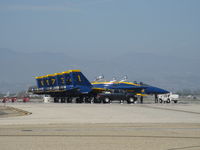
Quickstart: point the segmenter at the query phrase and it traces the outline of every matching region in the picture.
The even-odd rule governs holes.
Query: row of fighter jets
[[[122,80],[118,81],[115,78],[111,81],[105,81],[103,75],[98,77],[97,77],[95,81],[91,82],[86,78],[80,70],[70,70],[60,73],[51,74],[43,76],[36,77],[37,87],[31,88],[29,91],[33,92],[34,94],[47,95],[51,96],[52,97],[56,100],[61,99],[68,99],[74,97],[78,97],[79,101],[81,99],[96,99],[98,94],[106,91],[121,90],[127,92],[125,93],[130,93],[136,96],[140,95],[142,97],[146,95],[152,94],[155,95],[155,99],[157,99],[157,95],[160,94],[164,94],[169,93],[169,91],[153,86],[148,85],[146,84],[134,82],[128,82],[127,80],[127,76],[125,76]]]

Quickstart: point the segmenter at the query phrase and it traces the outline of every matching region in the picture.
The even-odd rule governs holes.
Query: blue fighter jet
[[[128,93],[134,93],[134,95],[139,95],[141,103],[143,103],[143,96],[150,95],[155,95],[155,103],[159,102],[158,101],[158,94],[163,94],[170,93],[169,91],[156,87],[145,84],[144,85],[141,81],[140,83],[134,82],[126,82],[127,78],[126,76],[125,80],[117,81],[115,79],[109,82],[102,82],[98,81],[92,82],[93,88],[93,90],[105,91],[114,90],[112,89],[124,90]]]

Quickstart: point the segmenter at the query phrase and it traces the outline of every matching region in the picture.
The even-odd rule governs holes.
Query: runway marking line
[[[29,137],[33,136],[38,137],[36,136],[41,137],[39,136],[44,137],[106,137],[104,138],[108,137],[125,138],[161,138],[166,139],[164,138],[173,139],[179,138],[184,139],[200,139],[200,137],[188,137],[172,136],[136,136],[120,135],[43,135],[45,134],[41,135],[37,135],[35,134],[29,135],[31,134],[27,135],[23,135],[17,134],[19,135],[0,135],[0,137]]]

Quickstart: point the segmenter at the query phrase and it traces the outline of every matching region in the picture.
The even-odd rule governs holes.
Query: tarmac
[[[32,149],[37,150],[66,150],[64,149],[72,150],[76,149],[85,150],[133,150],[187,150],[200,150],[200,104],[135,104],[131,105],[127,104],[79,104],[29,103],[8,103],[6,108],[2,104],[0,108],[0,149],[5,150],[9,150],[13,149],[22,150]],[[10,112],[15,111],[15,114],[20,113],[17,115],[5,117],[5,110]]]

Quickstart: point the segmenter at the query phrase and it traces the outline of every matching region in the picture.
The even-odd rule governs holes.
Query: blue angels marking
[[[96,81],[90,83],[88,79],[82,74],[80,70],[69,70],[61,73],[57,73],[49,75],[44,76],[36,77],[37,85],[39,89],[43,89],[43,93],[49,93],[54,92],[55,95],[55,91],[62,92],[64,91],[66,95],[67,94],[77,93],[77,95],[84,94],[95,94],[102,93],[102,91],[113,90],[125,90],[126,92],[133,93],[136,95],[144,96],[147,94],[162,94],[169,93],[169,91],[156,87],[139,83],[120,81],[100,82]],[[51,89],[51,91],[47,90]],[[59,88],[54,88],[57,87]]]

